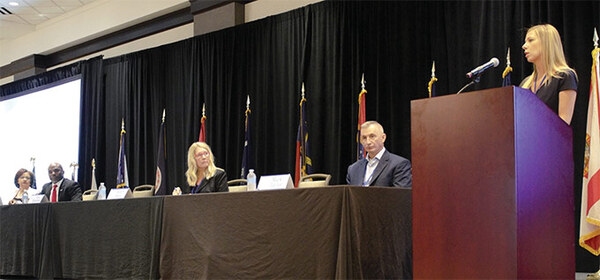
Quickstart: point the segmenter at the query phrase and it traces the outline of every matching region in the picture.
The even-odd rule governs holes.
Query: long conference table
[[[411,190],[381,187],[331,186],[333,187],[230,193],[219,193],[110,200],[0,206],[0,275],[5,277],[18,276],[41,278],[164,278],[169,279],[196,278],[262,278],[266,279],[297,278],[375,278],[384,279],[412,277]]]

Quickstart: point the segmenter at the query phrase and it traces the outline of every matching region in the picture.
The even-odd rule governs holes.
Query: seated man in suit
[[[367,121],[361,125],[361,132],[360,139],[361,143],[368,154],[366,158],[359,160],[348,167],[347,180],[347,185],[364,186],[395,186],[408,188],[412,188],[412,182],[411,165],[410,161],[400,156],[391,153],[386,150],[384,146],[386,135],[381,124],[375,121]]]
[[[48,173],[52,183],[47,183],[43,185],[42,191],[48,199],[48,200],[52,202],[69,201],[82,201],[82,192],[81,188],[78,183],[68,179],[64,178],[64,171],[62,167],[59,163],[51,163],[48,168]]]

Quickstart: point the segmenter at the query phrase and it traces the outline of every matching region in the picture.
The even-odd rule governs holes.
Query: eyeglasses
[[[207,152],[202,152],[195,154],[195,158],[209,157],[211,155]]]

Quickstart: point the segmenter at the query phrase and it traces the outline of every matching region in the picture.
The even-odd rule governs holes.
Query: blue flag
[[[31,188],[36,189],[37,189],[35,177],[36,177],[35,164],[35,160],[33,160],[33,165],[32,170],[33,176],[31,184]]]
[[[503,79],[502,86],[510,86],[512,85],[511,80],[511,76],[512,68],[513,67],[507,66],[504,71],[502,75]]]
[[[506,59],[507,59],[506,67],[504,71],[503,70],[502,79],[503,77],[502,85],[503,87],[512,85],[511,80],[511,73],[513,70],[511,66],[510,65],[510,48],[508,48],[507,55]]]
[[[245,112],[245,134],[244,143],[243,154],[240,178],[246,178],[250,168],[252,170],[251,161],[252,163],[251,152],[251,136],[251,132],[250,117],[251,111],[248,106]]]
[[[161,124],[159,135],[159,142],[157,156],[157,163],[155,185],[155,195],[167,195],[166,174],[166,153],[165,136],[165,132],[164,111],[163,113],[163,120]]]
[[[436,90],[435,81],[436,83],[438,79],[436,77],[432,77],[429,82],[428,85],[428,93],[430,98],[436,96]]]
[[[126,159],[125,146],[125,140],[126,132],[124,128],[124,124],[122,121],[122,129],[120,135],[120,141],[119,156],[118,167],[117,184],[116,188],[120,188],[129,187],[128,175]]]

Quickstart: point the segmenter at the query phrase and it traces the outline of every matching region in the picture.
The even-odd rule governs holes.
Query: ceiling
[[[35,30],[35,26],[51,19],[95,1],[97,0],[0,0],[0,41],[13,39],[24,35],[27,33]],[[19,5],[14,5],[15,2]]]

